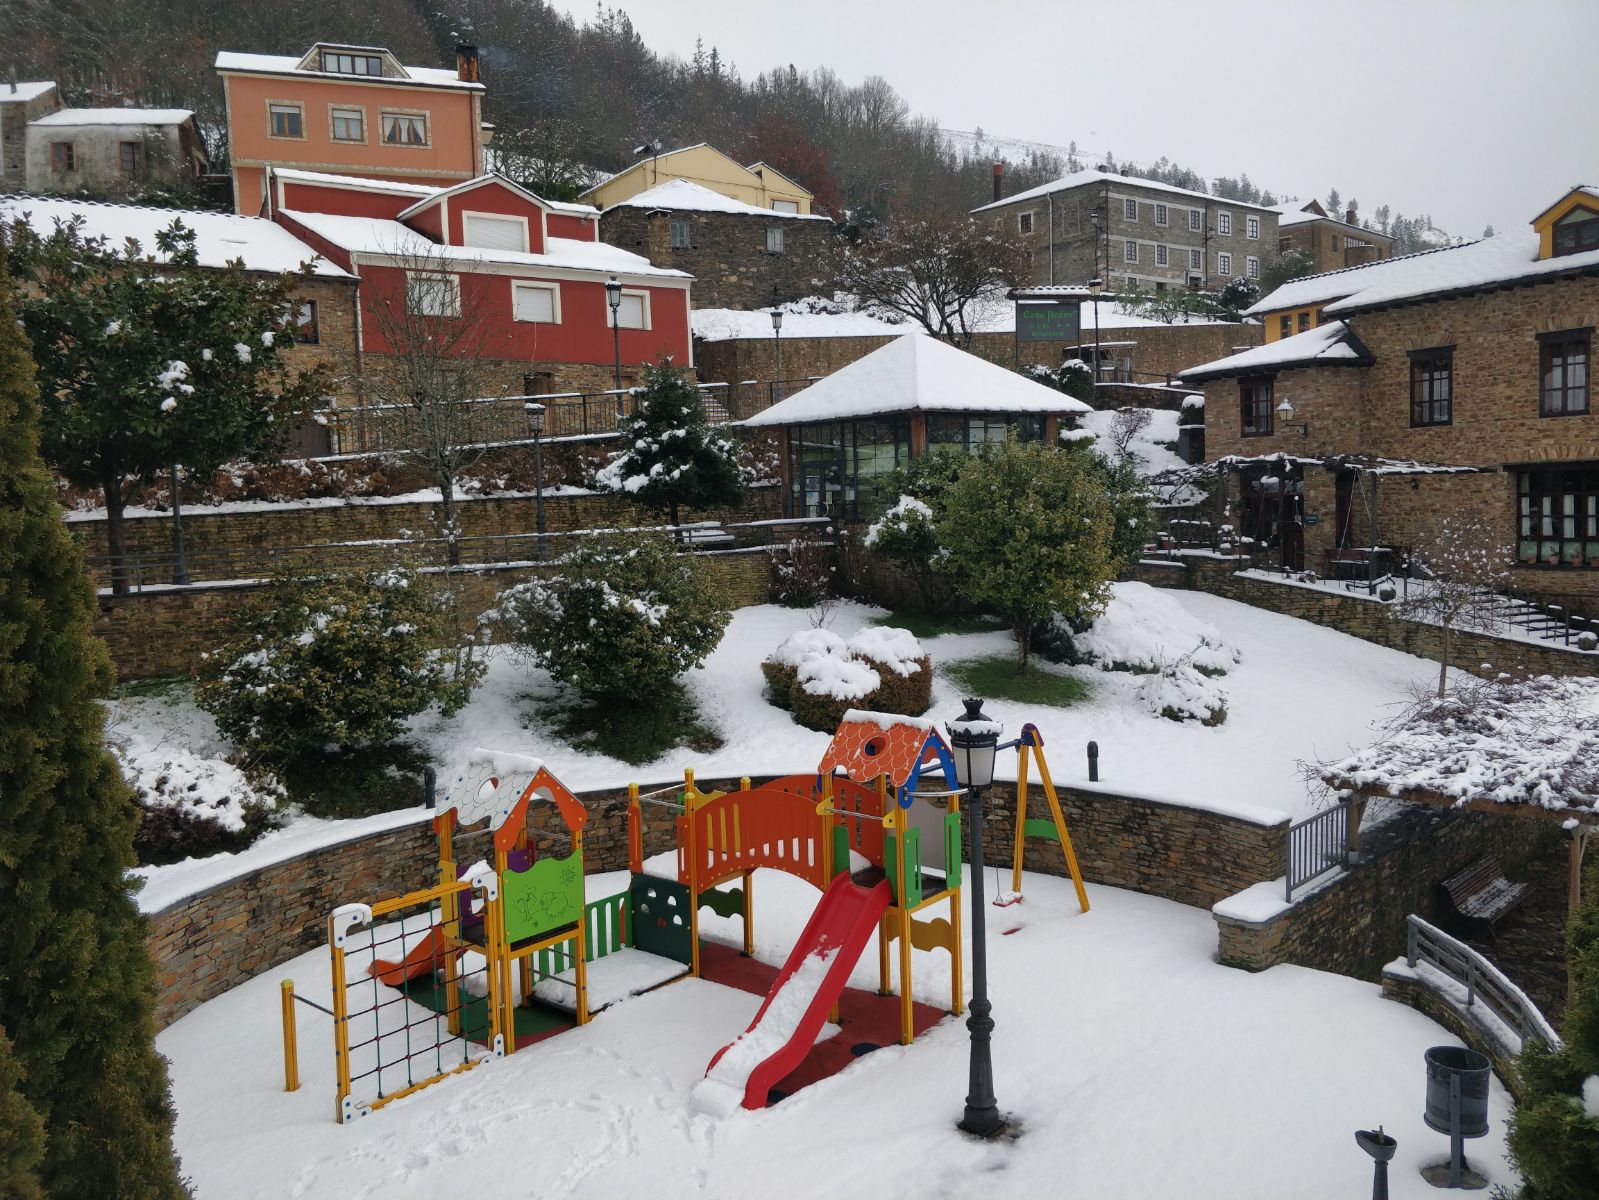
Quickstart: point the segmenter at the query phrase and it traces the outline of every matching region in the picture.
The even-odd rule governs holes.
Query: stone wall
[[[1401,962],[1396,969],[1384,970],[1381,979],[1382,996],[1416,1009],[1454,1034],[1465,1044],[1488,1057],[1495,1073],[1519,1103],[1524,1097],[1524,1085],[1518,1066],[1517,1047],[1506,1043],[1493,1019],[1484,1020],[1477,1017],[1480,1006],[1465,1011],[1419,980]]]
[[[199,667],[202,655],[226,636],[230,623],[263,589],[252,581],[149,590],[124,596],[100,594],[95,631],[107,644],[119,678],[123,681],[193,673]],[[757,549],[696,555],[696,567],[719,581],[732,608],[767,602],[771,596],[773,555],[784,550]],[[548,569],[520,566],[465,569],[455,576],[464,615],[471,620],[494,606],[499,591]]]

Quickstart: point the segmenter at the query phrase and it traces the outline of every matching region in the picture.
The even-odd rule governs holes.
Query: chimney
[[[1352,206],[1347,209],[1345,220],[1347,224],[1354,225],[1358,225],[1356,208]]]
[[[479,82],[479,61],[478,48],[472,45],[458,44],[456,48],[457,72],[459,80],[463,82],[475,83]]]
[[[1001,161],[992,164],[992,200],[997,203],[1002,197],[1005,168],[1005,164]]]

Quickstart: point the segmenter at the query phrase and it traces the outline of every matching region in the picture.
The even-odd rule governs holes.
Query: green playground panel
[[[624,948],[629,944],[628,937],[630,923],[629,904],[629,893],[624,891],[588,904],[585,909],[586,929],[586,961],[592,961]]]
[[[514,1010],[515,1034],[518,1040],[553,1030],[572,1027],[576,1021],[570,1015],[540,1003],[518,1005]],[[487,1045],[489,1024],[487,997],[471,994],[462,986],[458,991],[461,1035],[475,1043]],[[434,974],[425,973],[403,985],[401,989],[407,998],[429,1010],[444,1015],[447,1009],[445,986]]]
[[[963,849],[962,842],[963,833],[960,815],[956,813],[947,813],[944,820],[945,860],[946,871],[945,875],[946,887],[953,888],[961,886]]]
[[[851,867],[849,829],[843,825],[835,825],[832,832],[833,838],[832,863],[835,875],[849,872]]]
[[[743,888],[734,886],[725,890],[707,889],[700,893],[700,905],[725,918],[743,915],[743,906],[744,892]]]
[[[904,830],[905,842],[904,859],[908,878],[903,893],[897,876],[898,858],[896,840],[900,835],[898,830],[885,832],[885,865],[888,878],[897,903],[904,907],[913,907],[923,900],[920,828],[910,827]]]
[[[1024,837],[1041,837],[1050,839],[1059,843],[1061,839],[1053,820],[1031,818],[1024,821]]]
[[[638,949],[672,959],[687,965],[692,962],[692,946],[689,921],[689,892],[687,886],[679,882],[645,874],[634,874],[630,883],[629,902],[633,919],[631,928],[632,944]]]
[[[537,860],[524,872],[504,871],[501,880],[506,940],[513,945],[543,933],[574,924],[583,917],[584,899],[581,855],[575,852],[563,858],[544,858]]]

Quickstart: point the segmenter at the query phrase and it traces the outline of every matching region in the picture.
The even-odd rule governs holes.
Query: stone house
[[[1136,285],[1154,291],[1176,286],[1218,290],[1235,278],[1259,279],[1264,260],[1277,251],[1279,211],[1267,207],[1228,200],[1155,181],[1088,169],[975,209],[972,214],[1017,239],[1028,249],[1032,265],[1027,283],[1080,285],[1098,277],[1109,290]]]
[[[1337,214],[1328,214],[1319,202],[1313,199],[1301,206],[1296,202],[1277,206],[1279,235],[1277,248],[1279,254],[1297,250],[1307,254],[1317,273],[1358,266],[1392,257],[1393,239],[1377,231],[1360,226],[1355,208],[1350,207],[1341,219]]]
[[[682,180],[759,210],[808,216],[812,211],[813,193],[764,162],[742,165],[730,156],[705,143],[663,152],[656,152],[594,185],[580,199],[606,210],[673,180]]]
[[[1287,284],[1262,305],[1297,304],[1307,289],[1336,281],[1337,294],[1322,301],[1323,324],[1184,372],[1184,382],[1204,385],[1206,458],[1221,467],[1223,517],[1263,545],[1271,561],[1328,574],[1364,564],[1365,547],[1390,546],[1396,559],[1434,538],[1445,515],[1470,513],[1494,529],[1507,548],[1514,590],[1546,597],[1580,597],[1591,613],[1599,588],[1599,420],[1592,407],[1591,358],[1594,327],[1599,325],[1599,188],[1576,188],[1532,221],[1533,228]]]
[[[181,109],[92,108],[55,110],[28,122],[26,129],[25,169],[27,190],[36,193],[83,193],[107,197],[125,196],[147,187],[192,185],[207,169],[208,159],[196,129],[192,111]]]
[[[605,210],[600,219],[601,240],[644,256],[657,267],[686,271],[696,277],[696,303],[713,308],[748,309],[783,303],[826,291],[827,262],[833,237],[832,224],[825,216],[755,207],[682,179],[674,179],[628,198]]]
[[[56,110],[60,105],[56,84],[50,81],[22,82],[13,80],[6,84],[0,84],[0,193],[19,192],[27,187],[26,155],[27,127],[29,123]]]

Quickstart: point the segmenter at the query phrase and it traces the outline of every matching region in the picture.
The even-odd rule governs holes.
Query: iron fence
[[[1558,1047],[1562,1041],[1547,1019],[1527,995],[1495,966],[1475,950],[1413,914],[1407,917],[1406,964],[1412,968],[1423,962],[1465,989],[1464,1008],[1474,1008],[1479,1000],[1488,1011],[1518,1035],[1524,1047],[1531,1040]]]
[[[1334,869],[1346,866],[1348,861],[1348,820],[1346,807],[1340,805],[1325,810],[1290,826],[1287,832],[1286,900],[1292,901],[1296,890]]]
[[[255,581],[276,575],[377,570],[403,564],[419,568],[490,568],[538,564],[559,559],[577,538],[643,529],[671,534],[684,552],[703,553],[771,549],[797,539],[829,541],[830,518],[810,517],[731,523],[708,521],[675,525],[468,536],[456,539],[453,562],[447,538],[385,539],[283,546],[196,548],[184,553],[190,584]],[[170,550],[125,554],[119,570],[132,592],[172,588],[176,561]],[[109,555],[88,555],[85,566],[98,587],[112,586],[114,569]]]

